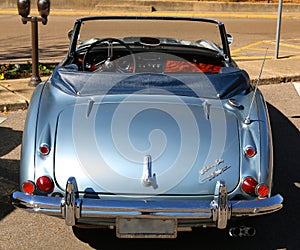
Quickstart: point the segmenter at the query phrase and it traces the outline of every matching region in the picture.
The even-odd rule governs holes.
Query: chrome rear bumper
[[[12,202],[16,207],[43,214],[64,218],[67,225],[74,226],[79,222],[90,221],[97,218],[110,218],[114,219],[119,218],[164,218],[196,220],[198,225],[200,219],[209,223],[214,223],[217,228],[223,229],[227,227],[227,223],[232,217],[255,216],[276,212],[281,209],[283,200],[282,196],[278,194],[269,198],[253,200],[244,200],[240,201],[228,200],[226,186],[223,181],[218,181],[216,187],[214,198],[212,201],[203,201],[177,200],[171,201],[149,200],[110,200],[79,198],[77,195],[77,187],[75,178],[70,177],[67,183],[65,198],[55,197],[28,195],[22,192],[14,192],[12,195]]]

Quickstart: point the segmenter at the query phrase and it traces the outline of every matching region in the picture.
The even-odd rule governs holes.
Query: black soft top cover
[[[170,74],[144,73],[121,73],[99,72],[88,72],[78,71],[76,66],[69,65],[65,67],[59,65],[54,71],[50,83],[55,87],[64,92],[71,95],[86,96],[116,94],[156,94],[211,98],[229,98],[246,90],[250,87],[250,82],[248,74],[243,70],[236,68],[224,68],[218,73],[174,73]]]

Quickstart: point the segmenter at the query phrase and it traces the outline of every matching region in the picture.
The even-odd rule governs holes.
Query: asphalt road
[[[0,129],[0,238],[0,249],[112,249],[117,249],[120,243],[123,249],[198,249],[203,243],[204,249],[242,249],[260,249],[265,250],[284,249],[295,250],[300,248],[300,229],[299,225],[300,217],[299,211],[300,207],[300,189],[296,187],[295,183],[300,182],[300,173],[298,157],[300,153],[300,97],[292,83],[270,85],[263,85],[259,87],[265,96],[270,114],[274,144],[274,183],[273,192],[282,194],[284,198],[284,208],[274,214],[250,219],[240,224],[255,227],[257,232],[256,237],[230,238],[227,230],[207,229],[200,229],[195,232],[185,232],[179,233],[178,238],[172,240],[160,239],[135,239],[129,240],[119,239],[114,236],[114,231],[106,231],[96,234],[91,233],[87,235],[79,234],[76,237],[71,228],[66,226],[63,220],[42,215],[34,214],[18,209],[14,209],[9,203],[8,195],[14,190],[18,189],[18,181],[20,146],[26,111],[12,112],[5,116],[1,114],[0,118],[7,118],[2,123]]]
[[[277,24],[277,19],[263,18],[258,19],[250,18],[235,18],[221,17],[216,14],[216,16],[209,16],[224,22],[226,26],[227,32],[233,35],[233,43],[231,47],[232,55],[236,58],[255,58],[264,56],[265,48],[269,46],[269,55],[273,57],[275,53],[276,32]],[[0,37],[0,63],[17,62],[31,62],[31,24],[27,23],[26,25],[22,24],[21,19],[18,15],[0,15],[1,30]],[[58,62],[64,57],[68,47],[69,41],[67,37],[67,33],[73,26],[74,20],[79,16],[66,16],[50,15],[49,20],[47,25],[42,25],[40,22],[38,26],[39,36],[39,56],[40,62]],[[286,18],[282,19],[280,37],[281,45],[279,49],[280,57],[287,57],[295,54],[293,50],[296,49],[299,54],[300,42],[299,35],[300,19],[290,19]]]

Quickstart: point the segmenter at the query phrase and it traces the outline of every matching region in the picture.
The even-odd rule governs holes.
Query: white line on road
[[[293,84],[299,96],[300,96],[300,82],[294,82]]]
[[[8,118],[0,116],[0,124],[6,120]]]

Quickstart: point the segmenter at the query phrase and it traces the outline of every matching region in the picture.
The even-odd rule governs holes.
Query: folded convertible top
[[[208,98],[229,98],[246,90],[250,87],[249,75],[243,70],[236,68],[225,68],[221,69],[220,73],[172,73],[168,74],[162,73],[126,73],[92,72],[80,71],[74,66],[69,66],[65,67],[59,66],[54,71],[51,80],[51,84],[55,87],[68,94],[84,96],[96,95],[119,94],[156,94],[186,96]]]

